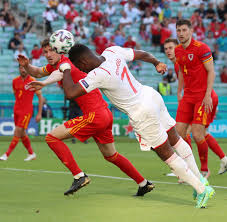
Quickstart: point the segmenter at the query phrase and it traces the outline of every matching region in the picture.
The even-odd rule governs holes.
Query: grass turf
[[[88,186],[83,188],[73,196],[65,197],[62,193],[68,189],[72,182],[72,177],[65,168],[48,147],[45,142],[34,139],[32,145],[37,155],[37,160],[29,162],[22,161],[26,156],[26,151],[20,142],[7,162],[0,162],[0,194],[0,222],[41,222],[69,222],[73,221],[84,222],[126,222],[141,222],[145,221],[166,222],[190,221],[199,222],[220,221],[226,219],[227,201],[227,189],[216,188],[216,194],[214,198],[209,201],[207,209],[195,209],[195,201],[192,200],[192,188],[186,185],[172,184],[177,182],[176,177],[166,177],[165,174],[170,172],[167,166],[160,161],[154,152],[140,152],[137,142],[129,140],[121,139],[116,141],[116,147],[118,151],[129,159],[146,178],[157,181],[155,190],[143,197],[133,197],[137,190],[137,186],[133,181],[91,176],[92,182]],[[105,161],[93,141],[86,145],[79,142],[75,144],[67,142],[82,170],[88,174],[127,178],[117,167]],[[222,175],[216,175],[219,168],[220,161],[213,153],[209,151],[209,166],[211,173],[209,180],[212,185],[227,187],[227,173]],[[9,144],[10,138],[6,138],[6,140],[0,142],[1,154],[6,150]],[[220,144],[227,154],[227,144],[225,140],[221,140]],[[35,171],[15,171],[11,168],[33,170]],[[60,171],[66,173],[59,173],[43,172],[39,170],[52,171]],[[196,147],[194,146],[194,152],[198,163]],[[167,182],[171,184],[160,183],[162,182]]]

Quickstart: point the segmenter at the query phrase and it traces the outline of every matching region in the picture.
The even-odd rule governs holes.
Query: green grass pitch
[[[133,140],[123,139],[116,139],[116,147],[118,151],[129,159],[146,178],[155,181],[156,189],[142,197],[133,197],[137,190],[137,185],[131,180],[119,178],[128,178],[115,166],[104,160],[95,143],[91,141],[86,145],[79,142],[72,144],[69,140],[67,143],[71,149],[78,163],[84,172],[90,175],[91,183],[72,196],[66,197],[62,194],[68,189],[72,182],[72,177],[65,168],[48,147],[44,141],[44,138],[34,139],[31,143],[37,155],[36,161],[26,162],[23,161],[27,154],[24,148],[20,142],[7,162],[0,162],[0,222],[143,222],[147,221],[160,222],[195,222],[226,221],[227,215],[227,173],[222,175],[217,175],[219,168],[220,160],[209,150],[209,167],[211,171],[211,175],[209,180],[212,185],[221,187],[215,188],[216,194],[214,198],[209,201],[207,209],[195,209],[195,200],[192,200],[192,188],[185,185],[178,185],[176,177],[168,177],[164,175],[170,172],[167,166],[159,160],[154,152],[141,152],[137,142]],[[11,137],[4,139],[1,136],[0,147],[0,154],[4,153],[8,147]],[[221,140],[220,144],[227,154],[227,140]],[[198,163],[198,155],[195,145],[193,145],[193,150]],[[100,175],[107,176],[109,177],[100,177]],[[22,169],[28,171],[22,171],[17,169]]]

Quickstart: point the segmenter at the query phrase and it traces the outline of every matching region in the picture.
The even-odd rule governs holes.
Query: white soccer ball
[[[59,54],[67,54],[72,46],[75,44],[75,40],[73,34],[70,32],[66,30],[62,29],[63,30],[58,30],[53,33],[50,37],[49,39],[49,43],[52,49],[56,51]]]

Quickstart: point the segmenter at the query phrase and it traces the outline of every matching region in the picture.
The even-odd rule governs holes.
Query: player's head
[[[99,60],[99,57],[94,53],[86,46],[81,44],[75,44],[70,50],[68,54],[69,54],[69,58],[74,65],[82,71],[87,72],[88,72],[97,67],[97,64]]]
[[[61,55],[57,53],[51,48],[49,43],[49,39],[45,39],[42,43],[41,45],[43,50],[43,53],[47,60],[50,65],[55,65],[60,61],[61,57]]]
[[[190,41],[193,33],[192,25],[190,21],[186,19],[181,19],[176,22],[176,28],[178,40],[181,42],[179,43],[185,44]]]
[[[20,75],[22,78],[26,78],[28,74],[23,66],[19,65],[19,69]]]
[[[164,45],[164,49],[165,53],[169,60],[170,59],[172,61],[176,60],[175,59],[175,51],[174,51],[176,46],[178,45],[178,40],[173,38],[169,38],[165,40]]]

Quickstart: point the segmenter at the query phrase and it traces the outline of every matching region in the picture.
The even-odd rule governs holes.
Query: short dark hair
[[[190,29],[192,26],[192,25],[190,21],[190,20],[185,19],[181,19],[176,22],[176,27],[184,25],[187,25]]]
[[[77,65],[81,60],[84,56],[85,55],[89,54],[91,50],[86,46],[82,44],[75,44],[69,51],[68,56],[69,54],[69,58],[74,65],[77,66]]]
[[[41,44],[42,49],[43,48],[47,46],[49,46],[49,38],[47,38],[43,40]]]
[[[171,38],[169,38],[165,40],[164,45],[171,42],[175,44],[176,45],[180,44],[179,43],[177,39]]]

